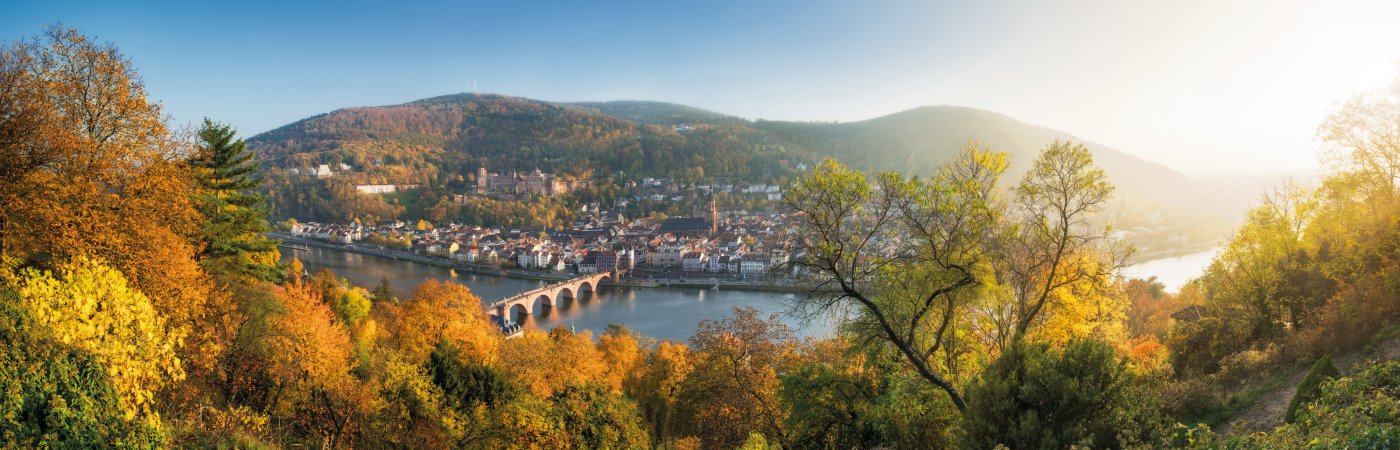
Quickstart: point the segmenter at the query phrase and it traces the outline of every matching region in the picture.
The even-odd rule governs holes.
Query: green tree
[[[1072,340],[1064,350],[1055,350],[1046,345],[1018,339],[968,387],[968,404],[964,424],[968,448],[991,448],[1000,444],[1019,449],[1061,449],[1076,445],[1089,448],[1122,448],[1130,445],[1153,444],[1159,438],[1165,423],[1160,408],[1108,345],[1096,340]]]
[[[783,379],[780,394],[784,406],[790,413],[786,423],[794,448],[871,448],[883,443],[877,424],[872,421],[875,399],[881,392],[878,378],[873,374],[860,372],[819,362],[814,362],[803,366]]]
[[[949,373],[938,365],[955,324],[970,307],[967,291],[980,282],[979,270],[988,263],[986,250],[993,242],[992,233],[1000,208],[995,197],[997,180],[1006,167],[1005,157],[971,145],[947,164],[933,180],[909,179],[896,172],[881,173],[873,182],[864,175],[829,160],[819,164],[787,192],[784,199],[801,227],[799,237],[808,254],[792,264],[820,275],[823,282],[797,306],[809,314],[818,315],[848,308],[852,311],[844,330],[861,338],[856,341],[884,343],[894,348],[921,377],[945,392],[960,410],[966,406]]]
[[[550,399],[552,404],[550,416],[559,423],[561,430],[568,439],[571,448],[649,448],[649,435],[643,428],[634,403],[622,396],[612,394],[611,388],[600,384],[571,385],[552,395]]]
[[[201,235],[204,245],[202,256],[207,259],[233,259],[236,272],[269,281],[277,281],[281,272],[277,267],[276,241],[268,239],[261,234],[271,230],[266,218],[267,212],[263,205],[265,197],[253,191],[262,185],[262,178],[256,175],[257,165],[242,139],[235,139],[236,131],[228,125],[214,122],[207,117],[198,133],[200,144],[198,151],[189,161],[194,170],[200,188],[196,195],[196,207],[206,218]]]
[[[429,357],[427,367],[433,383],[440,387],[453,406],[460,411],[469,411],[478,404],[494,406],[510,401],[517,393],[518,389],[512,385],[504,372],[477,361],[463,362],[465,358],[457,344],[448,338],[440,341]]]
[[[372,292],[371,301],[374,303],[386,304],[393,303],[395,299],[393,294],[392,287],[387,277],[383,277],[378,285]]]

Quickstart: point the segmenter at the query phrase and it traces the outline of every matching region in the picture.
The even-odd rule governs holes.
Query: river
[[[783,313],[800,294],[687,288],[625,288],[606,286],[594,293],[555,308],[546,308],[522,319],[525,328],[550,329],[559,325],[600,333],[611,323],[624,324],[642,335],[660,339],[687,340],[695,331],[701,320],[722,320],[736,307],[751,306],[765,314],[781,314],[780,319],[800,336],[827,337],[832,336],[835,321],[828,318],[805,323]],[[317,247],[306,250],[282,249],[284,261],[296,256],[311,273],[327,267],[356,285],[371,289],[387,277],[399,297],[406,297],[423,279],[432,278],[464,284],[487,303],[543,286],[549,282],[479,274],[431,265]],[[1136,277],[1157,276],[1172,292],[1200,273],[1218,250],[1212,250],[1143,262],[1124,269],[1127,276]]]
[[[526,328],[549,329],[559,325],[600,333],[611,323],[624,324],[644,336],[685,341],[694,333],[701,320],[719,320],[729,315],[733,308],[748,305],[760,311],[765,315],[784,313],[798,294],[697,288],[626,288],[603,286],[594,293],[555,308],[544,308],[521,321]],[[326,267],[355,285],[371,289],[387,277],[399,297],[406,297],[423,279],[432,278],[465,284],[475,294],[488,303],[543,286],[550,282],[479,274],[419,263],[316,247],[306,250],[282,249],[284,261],[296,256],[311,273]],[[833,320],[821,320],[805,323],[783,314],[779,318],[800,336],[829,337],[834,333]]]
[[[1201,275],[1219,251],[1219,246],[1211,249],[1179,256],[1155,259],[1132,265],[1123,269],[1124,276],[1131,278],[1147,278],[1154,275],[1164,285],[1167,291],[1176,292],[1189,281]]]

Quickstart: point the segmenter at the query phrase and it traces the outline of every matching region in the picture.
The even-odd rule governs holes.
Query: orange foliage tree
[[[193,179],[181,162],[191,148],[167,128],[159,105],[148,101],[143,83],[128,59],[113,46],[99,44],[71,28],[51,27],[37,38],[8,44],[0,52],[0,168],[0,253],[46,265],[78,256],[94,256],[106,261],[128,277],[133,287],[150,297],[157,310],[171,319],[172,326],[194,330],[191,363],[207,363],[199,327],[191,326],[203,316],[209,282],[194,260],[197,248],[190,242],[198,230],[199,217],[189,197]]]

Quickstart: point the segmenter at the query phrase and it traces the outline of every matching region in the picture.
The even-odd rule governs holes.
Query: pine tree
[[[395,300],[393,294],[391,285],[387,277],[383,277],[380,284],[372,291],[371,299],[372,303],[393,303]]]
[[[195,198],[197,206],[206,219],[203,229],[204,248],[200,259],[207,261],[221,261],[229,264],[232,271],[268,281],[279,281],[280,273],[277,263],[276,241],[262,235],[271,229],[266,219],[267,210],[264,206],[265,197],[252,191],[261,185],[263,179],[255,173],[257,166],[242,139],[235,139],[236,131],[228,125],[214,122],[206,118],[198,134],[200,141],[199,151],[190,161],[195,170],[200,189]]]

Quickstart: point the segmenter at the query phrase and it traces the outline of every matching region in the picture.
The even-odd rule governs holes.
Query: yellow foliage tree
[[[156,311],[148,297],[131,287],[121,273],[93,259],[81,257],[71,262],[60,265],[58,276],[46,271],[27,269],[21,273],[18,290],[25,307],[32,313],[38,323],[52,330],[55,339],[91,353],[105,368],[121,398],[121,404],[129,419],[140,417],[158,425],[159,417],[155,410],[154,394],[162,388],[184,378],[184,369],[175,351],[183,338],[183,331],[167,328],[166,318]]]
[[[610,326],[607,331],[599,337],[597,348],[602,355],[607,368],[605,372],[605,384],[613,388],[614,392],[621,392],[625,380],[631,376],[636,368],[640,354],[637,339],[626,326]]]
[[[510,367],[513,374],[534,394],[542,398],[546,397],[571,384],[585,384],[602,380],[607,369],[601,353],[593,344],[591,332],[574,333],[560,327],[546,333],[536,330],[528,330],[521,336],[505,341],[500,350],[500,361],[506,367]]]
[[[465,285],[428,279],[418,286],[411,297],[397,308],[375,305],[376,310],[382,309],[387,317],[386,324],[399,348],[410,360],[420,364],[426,361],[433,348],[444,339],[452,339],[461,347],[463,356],[480,361],[491,361],[503,338],[497,328],[487,320],[479,299]]]
[[[659,444],[670,442],[677,444],[673,432],[677,402],[683,382],[693,369],[694,357],[687,346],[679,342],[663,341],[638,361],[638,368],[625,384],[625,390],[630,398],[637,402],[639,411],[652,433],[652,441]]]

